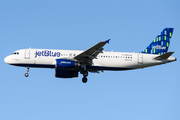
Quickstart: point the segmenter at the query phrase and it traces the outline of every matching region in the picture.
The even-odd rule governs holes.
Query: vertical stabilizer
[[[170,43],[170,40],[172,36],[174,28],[165,28],[152,42],[144,51],[140,52],[141,53],[152,54],[156,54],[161,55],[167,53]]]

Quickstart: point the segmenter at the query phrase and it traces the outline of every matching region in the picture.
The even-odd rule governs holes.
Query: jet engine
[[[55,71],[55,77],[62,78],[69,78],[78,77],[78,71],[65,70],[59,69],[56,68]]]
[[[72,68],[79,67],[80,66],[78,62],[76,61],[71,60],[67,59],[56,59],[56,68]]]

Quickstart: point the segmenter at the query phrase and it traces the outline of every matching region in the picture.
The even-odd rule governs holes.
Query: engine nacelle
[[[79,63],[75,61],[66,59],[56,59],[56,68],[72,68],[79,67]]]
[[[65,70],[57,69],[56,67],[55,72],[55,77],[62,78],[69,78],[78,77],[78,71],[73,71]]]

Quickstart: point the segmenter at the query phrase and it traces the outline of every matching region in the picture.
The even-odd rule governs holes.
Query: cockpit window
[[[19,52],[15,52],[13,53],[11,54],[13,55],[19,55]]]

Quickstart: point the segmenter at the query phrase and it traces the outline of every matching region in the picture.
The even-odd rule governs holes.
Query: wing
[[[78,60],[82,63],[84,63],[91,66],[92,64],[92,60],[94,59],[98,59],[96,58],[99,53],[104,53],[102,51],[104,50],[103,47],[106,43],[109,43],[110,39],[106,40],[108,41],[104,41],[100,42],[87,50],[74,57],[74,59],[77,59]]]

